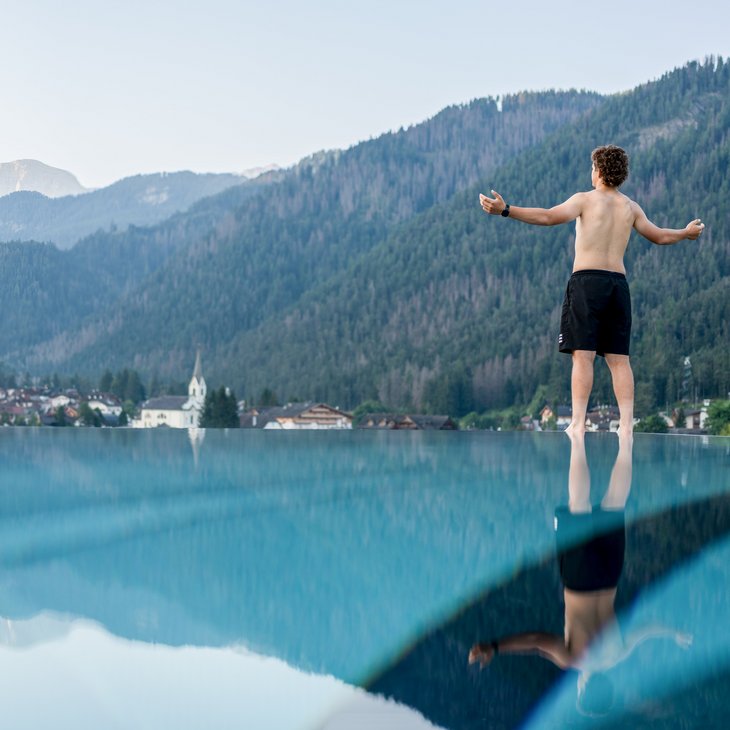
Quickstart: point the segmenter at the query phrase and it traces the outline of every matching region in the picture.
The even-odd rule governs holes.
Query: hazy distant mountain
[[[73,174],[61,169],[52,167],[36,160],[24,159],[0,164],[0,196],[19,191],[35,191],[48,197],[53,198],[83,193],[88,190],[81,185]]]
[[[263,166],[254,167],[243,170],[242,174],[245,178],[249,179],[253,179],[261,175],[266,173],[278,171],[281,169],[279,165],[274,163]]]
[[[199,174],[186,172],[141,175],[125,178],[109,186],[80,195],[51,199],[37,192],[21,191],[0,198],[0,241],[34,240],[55,243],[59,248],[66,249],[82,238],[100,230],[123,230],[130,225],[151,225],[162,221],[175,213],[186,210],[197,201],[235,185],[250,184],[246,177],[233,174]]]

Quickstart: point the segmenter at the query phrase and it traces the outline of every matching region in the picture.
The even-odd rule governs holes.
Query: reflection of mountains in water
[[[46,610],[96,620],[118,636],[176,646],[183,644],[214,646],[239,644],[307,671],[329,674],[360,685],[477,595],[525,565],[536,565],[553,550],[552,509],[564,496],[568,441],[563,434],[398,432],[282,433],[208,430],[196,464],[187,432],[174,430],[6,429],[0,431],[4,476],[0,490],[0,615],[19,620]],[[700,499],[720,491],[725,482],[727,451],[720,440],[637,436],[632,515],[657,513],[674,500]],[[614,436],[587,438],[595,483],[607,476],[616,457]],[[689,491],[678,488],[683,473],[704,475]]]
[[[522,726],[548,694],[555,691],[564,673],[538,656],[499,656],[483,671],[467,666],[468,649],[477,641],[534,630],[563,635],[562,588],[554,556],[519,572],[511,580],[489,591],[457,616],[423,638],[402,657],[370,682],[367,689],[417,709],[433,722],[451,730],[474,728],[510,728]],[[625,565],[616,600],[617,616],[630,611],[638,596],[679,569],[730,534],[730,495],[726,494],[678,506],[627,525]],[[716,670],[701,677],[685,675],[683,686],[673,689],[671,696],[662,699],[661,710],[647,698],[647,716],[637,712],[620,717],[621,727],[660,727],[726,727],[730,681],[730,667],[723,667],[726,657],[716,657]],[[730,563],[726,559],[718,576],[718,560],[699,583],[692,583],[694,615],[690,617],[697,637],[703,636],[703,610],[725,613],[730,585]],[[661,665],[646,670],[661,673]]]
[[[196,469],[186,432],[96,431],[75,429],[19,432],[6,429],[0,435],[6,457],[0,494],[0,614],[19,620],[46,609],[94,619],[119,636],[170,644],[226,645],[237,642],[310,671],[321,671],[357,683],[442,616],[448,615],[492,575],[474,566],[505,572],[516,554],[507,544],[491,545],[483,540],[484,513],[506,525],[535,483],[515,484],[504,449],[510,445],[518,463],[537,458],[534,439],[463,434],[207,432]],[[543,516],[533,513],[519,528],[534,533]],[[548,547],[523,540],[523,550],[534,556]],[[560,461],[561,453],[543,454],[541,464]],[[492,453],[492,462],[485,468],[476,458]],[[490,486],[475,484],[475,473]]]

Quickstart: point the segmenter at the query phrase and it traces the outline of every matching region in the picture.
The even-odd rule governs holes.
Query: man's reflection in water
[[[613,706],[613,687],[605,672],[625,660],[640,643],[650,638],[670,637],[686,649],[691,643],[692,637],[660,626],[651,626],[623,637],[616,619],[614,607],[619,579],[623,568],[625,547],[624,509],[631,489],[633,436],[619,436],[619,449],[607,489],[599,505],[593,508],[590,498],[590,478],[583,434],[570,434],[571,444],[568,507],[557,507],[555,514],[556,546],[565,606],[564,635],[530,632],[474,644],[469,654],[469,662],[486,666],[499,654],[538,654],[563,669],[578,670],[578,711],[590,715],[603,715]]]

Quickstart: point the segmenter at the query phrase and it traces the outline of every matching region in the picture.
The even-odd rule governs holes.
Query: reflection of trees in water
[[[488,592],[450,621],[423,638],[406,655],[371,681],[368,689],[416,708],[435,724],[452,730],[480,727],[518,727],[564,673],[537,656],[502,656],[482,672],[467,668],[466,659],[473,642],[491,636],[502,636],[534,630],[537,619],[542,630],[558,634],[563,628],[561,585],[553,557],[519,572],[513,579]],[[630,608],[638,593],[697,555],[708,545],[730,534],[730,494],[674,507],[626,527],[626,561],[616,600],[617,613]],[[724,722],[730,679],[721,656],[704,678],[687,677],[686,687],[655,703],[648,697],[638,713],[624,716],[632,728],[652,727],[654,720],[674,718],[677,722],[662,727],[714,727],[711,717],[721,717]],[[730,575],[730,565],[714,566],[713,581],[696,587],[696,621],[700,622],[703,609],[726,605]],[[696,634],[702,633],[701,623],[697,624]]]
[[[474,566],[494,564],[495,552],[483,539],[484,520],[504,516],[499,528],[504,537],[513,533],[509,516],[524,488],[497,500],[475,486],[475,470],[464,453],[462,434],[306,434],[207,432],[198,470],[194,470],[187,432],[88,432],[26,440],[14,438],[13,467],[27,482],[0,490],[5,513],[28,523],[23,535],[31,549],[19,552],[10,532],[3,537],[14,552],[2,555],[2,563],[24,590],[15,617],[48,607],[94,618],[121,635],[174,643],[244,641],[301,666],[349,677],[362,676],[364,655],[381,656],[417,622],[470,593],[475,577]],[[141,630],[131,617],[152,610],[160,616],[155,632]],[[194,630],[181,630],[180,613],[194,623]],[[512,555],[504,540],[498,548],[505,563]]]

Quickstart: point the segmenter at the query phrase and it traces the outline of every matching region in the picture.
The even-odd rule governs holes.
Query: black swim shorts
[[[631,303],[628,283],[623,273],[591,269],[574,272],[568,282],[562,309],[559,340],[559,352],[570,353],[574,350],[596,351],[598,355],[613,354],[629,355],[629,348],[631,325]]]
[[[625,549],[625,530],[623,510],[607,510],[597,509],[590,513],[571,513],[566,507],[558,507],[555,512],[555,522],[557,557],[561,580],[565,588],[575,591],[588,592],[616,588],[623,569]]]

